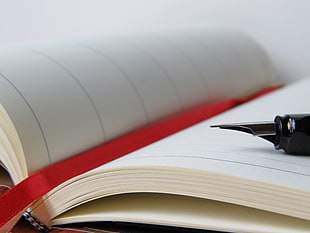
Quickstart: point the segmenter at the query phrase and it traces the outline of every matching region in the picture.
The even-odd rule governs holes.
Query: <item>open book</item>
[[[266,55],[257,43],[243,34],[232,30],[213,28],[187,28],[156,33],[109,36],[70,42],[23,44],[2,48],[0,56],[0,156],[1,162],[15,184],[47,167],[104,143],[202,107],[232,98],[246,97],[276,84],[272,67]],[[308,165],[310,158],[302,156],[290,156],[273,149],[271,145],[257,138],[233,132],[226,132],[210,128],[211,124],[261,120],[271,120],[277,114],[296,112],[307,112],[307,87],[310,81],[303,82],[281,90],[205,121],[64,182],[37,201],[29,209],[29,213],[46,226],[64,227],[68,224],[94,222],[129,222],[175,226],[192,228],[242,232],[306,232],[310,227],[310,170]]]

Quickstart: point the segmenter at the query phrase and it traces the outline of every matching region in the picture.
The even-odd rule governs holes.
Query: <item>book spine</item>
[[[26,211],[23,215],[26,220],[36,229],[42,232],[48,232],[52,230],[53,229],[49,227],[42,223],[28,211]]]

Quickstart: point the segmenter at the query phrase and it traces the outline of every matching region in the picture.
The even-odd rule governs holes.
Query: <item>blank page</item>
[[[272,144],[263,139],[240,132],[228,130],[222,130],[210,127],[211,125],[225,123],[272,121],[276,115],[283,115],[286,113],[306,113],[310,110],[310,105],[307,100],[310,98],[310,94],[307,90],[310,83],[310,78],[298,83],[277,91],[276,92],[250,102],[231,110],[209,120],[203,122],[148,146],[103,166],[99,169],[142,165],[155,166],[164,166],[197,169],[204,171],[208,171],[260,181],[277,185],[310,191],[310,157],[289,155],[280,150],[278,151],[274,149]]]
[[[243,96],[261,89],[272,83],[274,78],[267,58],[257,44],[243,34],[228,30],[212,29],[185,29],[155,33],[131,35],[106,36],[72,42],[45,43],[21,45],[4,48],[0,54],[0,100],[15,125],[23,147],[29,172],[32,172],[86,150],[117,137],[204,104],[212,103],[232,97]]]

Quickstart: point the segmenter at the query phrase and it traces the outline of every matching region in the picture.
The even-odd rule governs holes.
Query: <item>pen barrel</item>
[[[310,155],[310,114],[291,114],[293,115],[276,116],[275,120],[276,130],[276,137],[274,145],[276,149],[282,149],[286,152],[290,154],[301,155]]]

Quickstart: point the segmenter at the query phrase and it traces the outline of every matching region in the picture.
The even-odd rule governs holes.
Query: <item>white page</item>
[[[160,141],[152,144],[128,155],[103,166],[99,169],[118,167],[143,165],[154,166],[166,166],[196,169],[221,173],[260,181],[310,191],[310,156],[298,156],[288,155],[281,151],[276,151],[272,144],[260,138],[256,137],[240,132],[210,128],[213,124],[272,120],[278,114],[282,115],[286,113],[306,113],[310,110],[310,105],[307,100],[310,98],[310,94],[307,90],[310,85],[310,78],[299,83],[277,91],[269,95],[250,102],[218,116],[194,126]]]
[[[161,32],[157,34],[105,37],[74,42],[61,42],[53,44],[30,44],[4,49],[0,56],[1,89],[9,88],[9,95],[13,97],[14,103],[3,94],[0,101],[7,111],[13,122],[19,135],[26,157],[28,169],[31,172],[91,148],[104,142],[194,107],[234,96],[241,96],[261,89],[272,83],[274,76],[270,72],[270,65],[267,58],[263,61],[261,48],[242,34],[225,30],[210,30],[192,29],[173,32]],[[266,74],[259,79],[253,73]],[[240,46],[238,38],[245,43],[245,47]],[[165,54],[169,46],[169,56]],[[211,35],[217,39],[210,40]],[[183,76],[179,74],[185,70]]]

